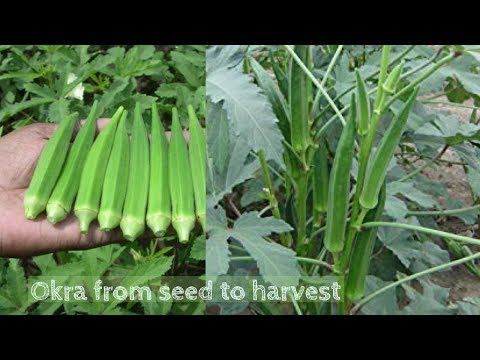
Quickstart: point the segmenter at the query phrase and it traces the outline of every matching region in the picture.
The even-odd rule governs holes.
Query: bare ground
[[[458,266],[449,271],[435,274],[432,277],[434,282],[441,286],[451,288],[450,295],[450,300],[454,302],[466,297],[476,297],[480,296],[480,280],[469,272],[465,266]],[[431,180],[438,181],[446,185],[451,196],[462,201],[467,206],[472,205],[473,201],[470,190],[463,167],[459,165],[448,165],[450,164],[427,169],[423,173]],[[458,234],[479,238],[478,225],[467,225],[455,218],[446,218],[445,221],[439,222],[439,226],[442,230]],[[446,105],[432,104],[431,107],[449,112],[457,117],[463,122],[468,122],[471,114],[471,110],[464,108],[460,108]],[[448,150],[442,157],[442,159],[453,161],[459,160],[452,151]],[[472,105],[472,101],[466,101],[465,105]],[[441,101],[448,101],[448,100],[440,98]],[[441,204],[443,199],[438,199]]]

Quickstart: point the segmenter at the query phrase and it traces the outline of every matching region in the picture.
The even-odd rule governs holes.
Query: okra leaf
[[[201,261],[206,259],[206,240],[204,235],[197,237],[194,242],[190,251],[190,258]]]
[[[475,197],[478,198],[480,197],[480,171],[477,169],[470,166],[466,166],[467,170],[467,179],[471,189]]]
[[[222,68],[232,68],[237,66],[242,63],[245,56],[245,46],[241,45],[217,45],[215,46],[210,46],[206,51],[207,77],[210,72],[215,71]]]
[[[224,209],[220,206],[213,208],[207,208],[207,227],[208,239],[206,242],[206,274],[209,276],[215,276],[225,274],[227,273],[229,266],[229,256],[231,253],[228,247],[228,243],[229,233],[227,225],[227,220]]]
[[[480,315],[480,297],[467,297],[455,303],[458,307],[458,311],[457,314],[460,315]]]
[[[259,87],[252,83],[252,78],[235,69],[220,68],[220,69],[210,72],[207,77],[207,95],[212,102],[216,104],[222,102],[223,108],[227,113],[230,128],[233,133],[244,141],[245,145],[256,152],[263,149],[268,160],[273,160],[282,168],[284,168],[283,153],[282,134],[277,124],[278,121],[266,96],[264,95]]]
[[[391,195],[402,195],[414,202],[415,202],[423,208],[431,208],[438,207],[438,203],[431,195],[427,194],[420,190],[414,187],[413,183],[409,182],[400,182],[396,181],[388,184],[387,193]]]
[[[455,314],[455,309],[448,306],[449,304],[449,295],[450,289],[442,287],[433,283],[427,279],[419,278],[419,281],[422,287],[422,291],[421,292],[414,288],[409,283],[402,285],[410,301],[408,305],[402,309],[401,313],[407,315],[451,315]]]
[[[397,302],[396,289],[395,288],[388,290],[379,295],[375,297],[361,308],[361,313],[368,315],[393,315],[399,313],[399,307]],[[376,276],[369,275],[366,280],[365,289],[365,296],[366,296],[383,287],[387,286],[391,282],[384,281]]]

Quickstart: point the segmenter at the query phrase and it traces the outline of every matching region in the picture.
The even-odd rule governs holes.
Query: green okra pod
[[[355,300],[363,296],[365,289],[365,282],[369,267],[371,258],[375,244],[378,227],[372,227],[360,232],[357,237],[353,250],[346,282],[345,293],[350,300]],[[376,208],[369,211],[365,217],[364,222],[379,221],[383,214],[386,196],[386,183],[384,182],[381,188],[379,199],[379,202]]]
[[[313,174],[313,194],[314,226],[321,227],[320,221],[321,217],[327,210],[328,198],[329,178],[328,155],[325,138],[322,136],[319,140],[319,146],[314,155]]]
[[[304,153],[309,145],[310,141],[309,108],[309,104],[311,87],[310,80],[301,67],[292,59],[290,66],[290,86],[289,90],[290,108],[291,113],[290,117],[291,123],[291,143],[294,149],[300,154]],[[308,45],[295,45],[294,50],[303,63],[308,67],[310,62],[310,50]]]
[[[81,176],[88,153],[93,143],[95,137],[97,110],[98,103],[96,100],[93,104],[86,121],[80,130],[69,152],[60,176],[46,207],[48,221],[53,224],[57,223],[65,219],[71,211],[74,200],[79,188]]]
[[[78,113],[73,113],[62,120],[42,151],[28,189],[25,194],[24,199],[24,206],[25,216],[29,219],[35,219],[41,212],[45,210],[46,206],[59,177],[65,160],[67,155],[70,143],[78,115]]]
[[[385,179],[389,164],[402,135],[418,92],[417,87],[410,96],[403,108],[392,121],[390,125],[382,138],[372,159],[367,172],[365,184],[360,195],[360,203],[363,208],[367,209],[371,209],[375,208],[378,202],[378,197],[382,184]]]
[[[80,231],[85,234],[88,233],[90,223],[97,217],[100,205],[101,195],[106,171],[113,144],[118,123],[124,109],[121,105],[104,129],[99,134],[93,144],[87,157],[81,177],[79,189],[75,203],[74,212],[79,221]]]
[[[206,231],[206,147],[204,130],[201,126],[191,105],[188,106],[189,122],[189,155],[195,202],[196,215],[204,231]]]
[[[357,86],[357,107],[358,105],[357,114],[358,123],[357,126],[357,132],[362,136],[367,134],[369,130],[370,124],[370,102],[365,82],[361,76],[358,70],[356,70]]]
[[[402,71],[405,62],[402,60],[391,72],[386,79],[383,85],[383,89],[387,94],[391,94],[395,93]]]
[[[172,108],[172,119],[171,136],[169,148],[169,168],[170,188],[172,204],[172,224],[177,233],[181,243],[188,243],[190,233],[194,227],[195,223],[194,198],[193,185],[188,155],[187,145],[179,121],[177,108]]]
[[[126,121],[128,112],[125,110],[122,115],[116,131],[115,137],[108,163],[103,184],[100,209],[98,215],[98,220],[101,230],[109,231],[119,226],[122,217],[123,207],[126,195],[129,172],[130,146],[128,132],[126,126]]]
[[[139,103],[135,105],[130,151],[130,161],[127,192],[123,210],[123,215],[120,224],[124,237],[129,241],[133,241],[141,235],[145,229],[145,218],[147,206],[149,186],[150,166],[148,136]]]
[[[326,229],[324,242],[327,249],[331,252],[340,252],[343,248],[345,240],[345,233],[347,221],[350,189],[350,172],[354,153],[356,108],[354,95],[352,95],[350,110],[350,115],[340,137],[337,147],[331,171],[329,182],[326,224]]]
[[[150,184],[148,206],[146,221],[148,226],[153,232],[158,237],[163,235],[167,229],[171,221],[171,206],[170,191],[168,169],[168,143],[163,126],[159,118],[157,106],[153,102],[152,109],[151,140],[150,145],[150,154],[151,164],[150,171]]]

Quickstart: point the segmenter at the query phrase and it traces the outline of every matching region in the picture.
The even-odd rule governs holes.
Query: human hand
[[[120,231],[105,232],[101,231],[97,223],[92,223],[89,233],[84,235],[80,233],[78,222],[72,212],[67,219],[57,224],[53,225],[47,221],[45,213],[40,214],[36,220],[27,220],[24,215],[23,202],[24,193],[27,189],[43,148],[58,125],[38,123],[16,130],[0,138],[0,257],[23,257],[63,250],[84,249],[92,248],[123,240]],[[97,119],[97,131],[99,131],[108,123],[109,119]]]

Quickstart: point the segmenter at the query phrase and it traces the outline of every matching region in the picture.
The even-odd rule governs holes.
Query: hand
[[[81,235],[77,220],[73,213],[65,220],[55,225],[50,224],[46,219],[45,213],[40,214],[35,221],[26,219],[24,215],[23,202],[24,194],[28,187],[39,157],[44,146],[56,128],[57,124],[34,124],[12,132],[0,138],[0,257],[25,257],[63,250],[92,248],[123,240],[120,231],[106,232],[101,231],[97,223],[92,223],[89,233],[85,235]],[[97,119],[97,126],[98,132],[105,126],[109,119]]]

